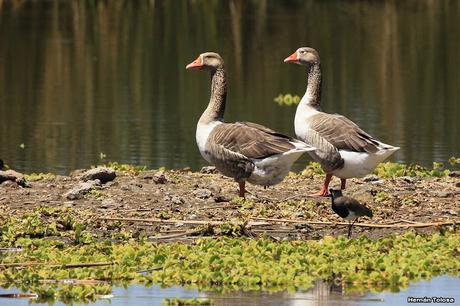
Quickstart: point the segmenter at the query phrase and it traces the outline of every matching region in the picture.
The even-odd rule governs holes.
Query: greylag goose
[[[314,48],[301,47],[283,61],[287,63],[294,63],[307,66],[307,89],[297,108],[294,121],[296,137],[317,148],[317,150],[309,153],[315,161],[319,162],[326,173],[326,177],[321,191],[311,196],[326,196],[328,192],[328,186],[333,175],[341,178],[341,189],[345,188],[347,178],[362,177],[372,172],[378,164],[395,152],[399,148],[381,142],[365,132],[349,119],[341,115],[321,112],[320,102],[321,98],[321,71],[319,54]]]
[[[359,217],[366,216],[372,219],[373,213],[369,208],[364,205],[359,203],[356,199],[341,195],[343,191],[339,190],[330,189],[330,193],[332,201],[332,210],[338,215],[342,218],[349,221],[348,238],[352,237],[351,236],[352,227]]]
[[[211,92],[209,104],[198,121],[196,133],[196,141],[200,152],[204,159],[215,166],[223,175],[233,178],[239,185],[239,196],[245,197],[245,182],[265,186],[274,185],[282,181],[289,171],[292,165],[303,153],[315,149],[300,141],[276,132],[268,128],[258,124],[247,122],[223,123],[226,100],[227,87],[223,60],[219,54],[211,52],[207,52],[199,55],[197,59],[185,67],[189,70],[207,70],[211,75]]]

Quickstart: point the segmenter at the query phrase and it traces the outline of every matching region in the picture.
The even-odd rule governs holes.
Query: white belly
[[[294,149],[290,151],[282,154],[274,155],[270,157],[263,159],[253,160],[255,167],[253,172],[247,181],[253,184],[265,186],[269,186],[277,184],[281,182],[289,172],[293,163],[306,151]]]
[[[339,169],[333,171],[332,174],[338,177],[343,179],[356,177],[363,177],[368,174],[372,173],[378,164],[383,161],[393,153],[400,148],[393,147],[393,149],[383,150],[379,151],[375,153],[355,152],[343,150],[338,150],[344,160],[344,164],[343,168]]]
[[[349,212],[348,216],[343,219],[350,221],[351,221],[357,218],[356,214],[354,212],[350,211]]]

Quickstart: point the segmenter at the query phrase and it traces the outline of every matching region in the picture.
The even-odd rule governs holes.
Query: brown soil
[[[11,216],[20,216],[40,206],[61,208],[69,207],[87,223],[90,230],[101,233],[110,233],[114,231],[124,231],[135,235],[145,235],[155,240],[166,234],[165,240],[184,240],[193,239],[197,236],[227,233],[240,233],[252,236],[266,235],[276,239],[317,239],[327,235],[346,235],[348,226],[334,223],[343,222],[331,209],[330,198],[314,198],[306,196],[319,190],[324,177],[320,175],[303,176],[299,175],[289,176],[279,185],[265,189],[259,186],[247,185],[249,193],[245,202],[237,197],[237,183],[216,173],[199,173],[186,170],[164,171],[165,181],[157,171],[144,171],[137,174],[118,173],[115,180],[101,185],[81,199],[69,200],[63,195],[83,182],[78,175],[63,176],[31,182],[29,188],[24,188],[11,181],[0,183],[0,221]],[[352,196],[371,208],[374,214],[372,221],[364,218],[360,222],[380,224],[397,224],[415,222],[460,221],[460,177],[404,177],[386,180],[371,177],[366,179],[353,179],[348,181],[344,195]],[[172,222],[167,224],[153,222],[101,220],[106,217],[129,219],[129,218],[175,220],[210,220],[228,222],[253,222],[230,230],[221,225],[211,226]],[[374,238],[408,231],[407,227],[373,228],[357,226],[353,231],[353,237],[363,235]],[[261,220],[250,219],[255,217],[281,219],[334,222],[324,225],[266,221],[258,224]],[[423,232],[432,232],[441,230],[439,225],[414,229]],[[330,186],[338,188],[341,182],[335,178]]]

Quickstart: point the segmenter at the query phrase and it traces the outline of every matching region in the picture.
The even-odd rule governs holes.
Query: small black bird
[[[359,217],[363,216],[373,217],[372,211],[367,207],[361,204],[355,199],[342,195],[342,191],[338,190],[330,189],[330,195],[332,199],[332,208],[334,212],[344,219],[349,221],[348,238],[352,237],[351,236],[352,227]]]

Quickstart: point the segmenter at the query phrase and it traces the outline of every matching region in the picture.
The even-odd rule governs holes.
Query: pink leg
[[[330,182],[332,178],[332,174],[326,174],[326,177],[323,185],[321,190],[317,193],[312,194],[309,196],[327,196],[328,194],[328,187]]]
[[[239,196],[245,198],[245,181],[242,181],[237,183],[239,183]]]
[[[346,187],[346,179],[341,179],[341,189],[345,189]]]

